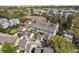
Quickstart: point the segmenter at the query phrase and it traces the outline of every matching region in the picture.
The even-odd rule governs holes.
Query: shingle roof
[[[42,23],[38,22],[35,22],[37,23],[32,23],[32,25],[31,26],[35,28],[40,29],[40,30],[45,32],[50,33],[52,32],[53,34],[55,32],[56,28],[57,25],[55,24],[49,24],[42,22],[44,23],[40,22]]]
[[[40,21],[46,22],[46,18],[41,16],[26,16],[26,20],[27,18],[30,19]]]

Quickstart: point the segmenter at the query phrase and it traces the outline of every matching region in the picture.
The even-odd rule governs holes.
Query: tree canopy
[[[74,17],[73,24],[72,30],[75,36],[78,37],[79,35],[79,17],[76,17],[75,19]]]
[[[6,53],[16,53],[16,51],[18,47],[16,46],[12,46],[14,45],[8,42],[4,42],[2,49],[3,52]]]
[[[48,42],[53,48],[54,46],[55,51],[58,53],[69,53],[74,52],[75,48],[73,44],[69,41],[66,40],[68,39],[66,39],[62,36],[57,36],[53,37],[55,36],[51,36],[48,38]]]

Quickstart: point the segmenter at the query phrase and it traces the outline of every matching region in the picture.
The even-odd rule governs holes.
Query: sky
[[[0,0],[0,5],[79,5],[79,0]]]
[[[79,0],[53,0],[53,5],[79,5]]]
[[[0,0],[0,5],[52,5],[53,0]]]

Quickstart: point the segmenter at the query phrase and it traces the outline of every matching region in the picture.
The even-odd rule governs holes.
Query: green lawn
[[[11,35],[15,35],[13,34],[17,33],[18,30],[16,26],[12,26],[14,27],[11,27],[4,29],[1,27],[0,28],[0,32],[5,33]]]
[[[9,34],[12,35],[16,33],[17,33],[18,30],[15,28],[11,29],[9,32]]]

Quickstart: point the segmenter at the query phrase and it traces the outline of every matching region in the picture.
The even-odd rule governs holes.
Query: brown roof
[[[19,30],[23,30],[23,28],[24,28],[28,29],[29,27],[29,25],[25,23],[21,24],[18,28]]]
[[[28,16],[24,17],[27,19],[27,18],[32,20],[36,20],[46,22],[46,18],[41,16]]]

